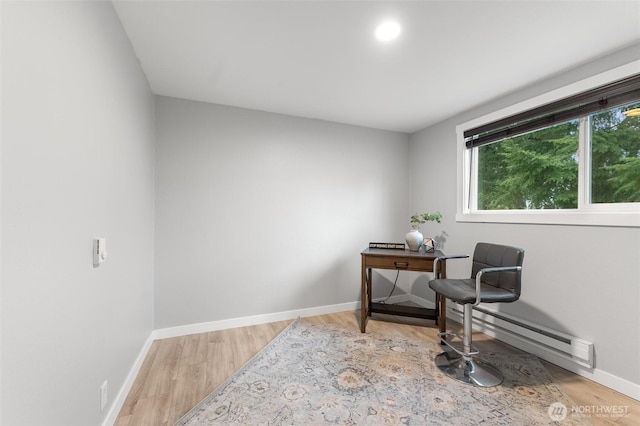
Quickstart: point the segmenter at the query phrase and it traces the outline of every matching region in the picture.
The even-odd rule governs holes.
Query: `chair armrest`
[[[482,269],[477,273],[487,273],[498,272],[516,270],[520,271],[523,268],[520,266],[506,266],[502,267],[491,267]]]
[[[435,259],[434,258],[433,268],[434,278],[439,278],[437,269],[438,263],[439,261],[443,260],[459,258],[467,258],[470,256],[468,255],[442,255],[444,256],[440,256]]]
[[[511,271],[515,270],[519,271],[523,270],[521,266],[507,266],[503,267],[491,267],[482,269],[477,272],[476,279],[476,301],[472,306],[477,306],[481,303],[481,299],[480,295],[481,291],[481,278],[483,274],[488,273],[500,272],[507,271]]]

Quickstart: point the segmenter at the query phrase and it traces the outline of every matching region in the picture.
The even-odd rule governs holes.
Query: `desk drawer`
[[[365,267],[368,268],[388,269],[397,270],[405,270],[429,272],[433,270],[433,259],[421,259],[413,258],[399,259],[396,257],[372,256],[367,256],[365,262]]]

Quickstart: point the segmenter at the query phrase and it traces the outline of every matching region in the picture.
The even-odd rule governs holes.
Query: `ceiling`
[[[483,103],[640,41],[640,1],[410,1],[404,2],[362,1],[147,1],[114,1],[115,8],[155,94],[409,133],[419,130]],[[384,19],[396,19],[402,26],[401,36],[392,42],[382,43],[374,38],[375,27]]]

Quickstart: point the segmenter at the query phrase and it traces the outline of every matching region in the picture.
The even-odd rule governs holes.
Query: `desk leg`
[[[367,293],[368,295],[366,269],[363,260],[361,271],[361,319],[360,328],[362,333],[365,333],[367,316],[367,308],[368,306]]]
[[[367,272],[366,276],[367,288],[367,301],[368,303],[367,314],[370,318],[372,314],[371,310],[372,306],[372,269],[368,268],[366,272]]]

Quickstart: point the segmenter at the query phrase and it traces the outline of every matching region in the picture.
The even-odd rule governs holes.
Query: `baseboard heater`
[[[549,350],[584,367],[594,368],[594,344],[585,340],[520,319],[507,314],[480,306],[474,308],[473,323],[479,330],[499,339],[505,334],[548,351]],[[448,311],[456,316],[462,323],[462,308],[458,305],[448,307]]]

